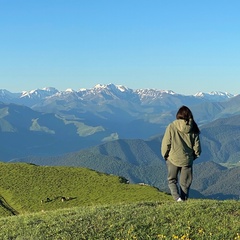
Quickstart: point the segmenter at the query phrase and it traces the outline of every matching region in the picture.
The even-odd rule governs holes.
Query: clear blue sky
[[[240,0],[203,0],[199,1],[187,0],[56,0],[0,0],[0,89],[7,89],[14,92],[46,87],[55,87],[59,90],[70,88],[77,90],[81,88],[93,88],[97,83],[104,84],[112,83],[126,86],[133,89],[150,88],[165,90],[171,90],[183,94],[194,94],[198,91],[208,92],[213,91],[224,91],[236,94],[240,93]]]

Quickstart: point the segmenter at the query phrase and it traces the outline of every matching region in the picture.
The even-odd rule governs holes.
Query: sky
[[[0,0],[0,89],[6,89],[12,92],[27,91],[47,87],[54,87],[61,91],[70,88],[77,90],[81,88],[92,88],[97,84],[110,84],[123,85],[132,89],[148,88],[173,91],[180,94],[189,95],[201,92],[221,91],[236,94],[240,94],[240,0],[203,0],[199,1],[187,0],[48,0]]]

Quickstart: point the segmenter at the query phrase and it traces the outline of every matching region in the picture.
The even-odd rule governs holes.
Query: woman
[[[183,201],[188,199],[189,192],[190,186],[192,182],[192,168],[193,162],[196,158],[200,156],[201,152],[201,147],[199,135],[200,131],[193,117],[191,110],[187,106],[182,106],[178,111],[176,115],[176,120],[175,120],[167,126],[165,133],[162,140],[161,149],[161,153],[163,157],[166,161],[168,172],[168,185],[170,189],[172,197],[177,201]],[[179,189],[178,186],[178,173],[179,175]]]

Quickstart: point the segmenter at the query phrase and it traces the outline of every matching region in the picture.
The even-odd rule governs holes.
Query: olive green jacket
[[[201,152],[201,148],[200,139],[198,134],[192,132],[192,121],[189,121],[188,125],[185,120],[178,119],[175,120],[167,126],[165,133],[162,140],[161,149],[161,153],[164,159],[170,161],[176,166],[182,167],[183,166],[191,166],[196,158],[200,156]]]

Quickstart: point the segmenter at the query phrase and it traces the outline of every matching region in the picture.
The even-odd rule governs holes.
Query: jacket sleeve
[[[165,133],[162,140],[161,149],[161,154],[164,159],[167,160],[171,147],[171,137],[170,124],[166,129]]]
[[[195,159],[199,157],[201,153],[201,146],[199,134],[198,133],[195,137],[194,146],[193,144],[194,155],[195,157],[194,156]]]

